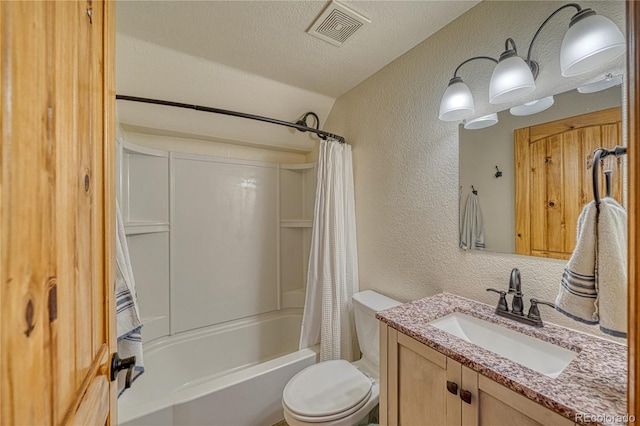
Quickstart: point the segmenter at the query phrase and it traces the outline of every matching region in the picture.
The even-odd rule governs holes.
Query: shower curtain
[[[354,351],[358,348],[352,306],[352,295],[358,291],[358,274],[353,181],[351,146],[332,140],[322,140],[320,146],[315,205],[305,304],[300,342],[301,349],[320,343],[320,360],[345,359],[350,361],[354,359]]]

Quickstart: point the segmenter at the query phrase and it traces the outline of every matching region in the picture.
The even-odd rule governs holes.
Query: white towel
[[[608,197],[601,201],[597,229],[598,252],[596,278],[598,296],[597,306],[600,322],[600,328],[602,332],[618,337],[626,337],[627,323],[627,214],[623,207],[612,198]]]
[[[592,325],[597,324],[598,320],[596,306],[597,293],[595,281],[596,255],[596,218],[597,214],[595,202],[590,202],[583,209],[578,219],[576,245],[572,255],[564,270],[558,294],[555,303],[557,310],[577,321]]]
[[[626,337],[627,317],[626,307],[627,287],[626,259],[627,255],[627,224],[626,211],[613,199],[608,197],[601,200],[599,214],[593,201],[583,208],[578,220],[578,231],[575,249],[565,269],[556,301],[556,310],[578,321],[593,325],[598,323],[602,332],[618,337]]]
[[[468,196],[465,209],[465,213],[460,234],[460,247],[465,250],[484,250],[485,246],[484,242],[483,225],[482,217],[479,204],[478,196],[472,192]]]
[[[125,231],[118,203],[116,202],[116,261],[117,265],[116,272],[116,310],[118,355],[121,359],[136,356],[136,363],[131,378],[133,382],[144,371],[141,334],[142,323],[140,319],[136,296],[135,285],[129,254]],[[123,383],[120,387],[120,395],[124,390]]]

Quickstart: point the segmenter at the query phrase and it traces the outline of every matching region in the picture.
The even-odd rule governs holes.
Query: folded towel
[[[131,378],[133,382],[144,371],[141,333],[142,323],[140,319],[136,296],[135,285],[128,249],[125,231],[118,203],[116,202],[116,299],[117,343],[119,357],[122,359],[135,356],[136,360],[134,369]],[[125,390],[122,384],[119,394]]]
[[[596,278],[598,298],[597,303],[598,314],[600,319],[600,328],[602,332],[618,337],[626,337],[627,323],[627,213],[613,198],[607,197],[601,201],[597,227],[597,263]]]
[[[596,223],[597,211],[595,202],[590,202],[583,209],[578,219],[576,245],[572,255],[565,268],[555,303],[557,310],[575,320],[592,325],[598,323],[596,303],[597,298],[596,279]]]
[[[465,250],[484,250],[485,246],[484,242],[483,225],[482,217],[479,204],[478,196],[472,192],[468,196],[465,209],[465,213],[460,234],[460,247]]]

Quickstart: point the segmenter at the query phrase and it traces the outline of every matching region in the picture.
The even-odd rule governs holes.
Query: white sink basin
[[[498,325],[462,313],[456,312],[431,322],[430,325],[513,361],[552,378],[556,378],[564,369],[578,354],[575,352],[538,339]]]

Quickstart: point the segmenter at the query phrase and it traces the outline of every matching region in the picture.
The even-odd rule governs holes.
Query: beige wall
[[[220,157],[254,161],[285,163],[305,163],[305,154],[251,146],[246,146],[230,143],[217,142],[205,139],[198,139],[182,137],[175,137],[163,135],[156,135],[140,133],[129,131],[123,131],[122,136],[125,141],[138,145],[159,150]]]
[[[145,41],[119,32],[116,38],[116,92],[121,95],[137,96],[206,106],[259,115],[291,122],[295,121],[308,111],[315,111],[323,124],[335,100],[331,97],[289,85]],[[315,138],[309,133],[301,133],[294,129],[262,122],[184,109],[159,106],[119,100],[117,104],[120,124],[138,127],[140,133],[161,132],[168,136],[178,132],[191,139],[208,138],[242,144],[289,149],[307,153],[314,147]]]
[[[374,289],[403,301],[414,299],[445,291],[458,294],[491,304],[497,303],[496,295],[485,292],[486,287],[507,288],[510,270],[515,267],[521,269],[524,295],[551,301],[555,298],[565,262],[561,261],[491,253],[463,252],[458,247],[458,123],[447,123],[437,120],[440,98],[456,66],[468,57],[479,55],[499,56],[507,37],[514,38],[523,56],[538,25],[562,2],[502,2],[484,1],[448,26],[372,76],[336,101],[325,128],[346,137],[353,147],[360,285],[362,289]],[[558,52],[562,36],[572,12],[568,10],[557,15],[542,32],[533,54],[542,66],[536,92],[518,103],[571,89],[602,76],[605,69],[574,79],[559,78]],[[492,68],[489,61],[475,61],[462,68],[460,74],[470,86],[476,98],[476,116],[503,109],[517,104],[504,104],[491,109],[487,101],[488,81]],[[607,2],[581,2],[582,7],[590,7],[613,20],[624,30],[624,1]],[[583,326],[547,309],[542,312],[544,320],[595,333],[596,328]],[[621,59],[612,65],[619,71],[624,67]]]
[[[541,124],[560,119],[620,106],[622,101],[621,88],[617,86],[597,93],[583,94],[573,90],[555,96],[554,104],[550,109],[534,115],[519,117],[511,115],[508,110],[500,112],[498,124],[484,129],[474,130],[459,129],[459,183],[461,194],[460,214],[463,218],[465,205],[472,184],[477,189],[482,213],[486,250],[505,253],[515,253],[515,184],[514,149],[513,134],[515,129]],[[501,178],[495,178],[496,164],[504,174]]]

